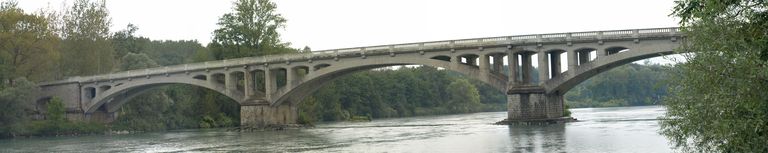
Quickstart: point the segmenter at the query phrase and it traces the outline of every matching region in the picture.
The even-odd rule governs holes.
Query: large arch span
[[[361,71],[393,66],[416,65],[428,66],[445,69],[460,73],[472,79],[478,80],[487,84],[501,92],[506,92],[507,86],[507,78],[504,74],[496,73],[485,75],[481,75],[480,69],[471,65],[459,64],[454,62],[428,58],[424,56],[418,57],[409,57],[389,59],[384,58],[380,59],[374,59],[380,57],[371,57],[370,61],[366,60],[352,61],[337,65],[332,65],[309,74],[296,86],[289,89],[282,89],[287,91],[277,93],[276,97],[280,97],[271,105],[279,105],[287,101],[296,102],[300,101],[307,96],[313,93],[324,85],[336,79],[349,74]],[[435,55],[435,57],[449,57],[444,55]]]

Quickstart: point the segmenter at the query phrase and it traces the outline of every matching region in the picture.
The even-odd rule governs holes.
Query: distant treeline
[[[583,82],[572,89],[565,94],[566,105],[572,108],[585,107],[601,107],[632,106],[655,105],[661,104],[663,97],[667,95],[667,79],[674,67],[649,64],[642,65],[632,63],[615,68],[597,75]]]
[[[506,109],[506,96],[499,91],[478,81],[471,80],[446,70],[441,70],[431,67],[422,66],[413,68],[407,67],[401,67],[395,70],[391,69],[384,69],[361,72],[345,76],[328,84],[320,89],[300,105],[300,118],[302,122],[346,120],[364,118],[379,118],[402,117],[425,115],[466,113],[484,111],[501,111]]]

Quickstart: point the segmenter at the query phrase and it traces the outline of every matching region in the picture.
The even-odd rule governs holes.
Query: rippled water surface
[[[662,106],[644,107],[594,108],[572,109],[573,116],[582,121],[557,125],[535,126],[504,126],[490,124],[506,118],[506,112],[497,112],[375,120],[371,122],[348,122],[321,124],[314,128],[278,131],[242,133],[225,131],[220,129],[208,130],[192,130],[108,136],[104,135],[73,137],[39,138],[0,140],[0,152],[199,152],[222,151],[271,152],[668,152],[672,151],[665,138],[657,133],[659,128],[657,118],[665,112]]]

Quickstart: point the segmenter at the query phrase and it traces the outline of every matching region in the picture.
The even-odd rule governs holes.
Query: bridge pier
[[[522,52],[514,53],[514,51],[508,59],[510,64],[509,69],[509,81],[507,90],[508,114],[508,118],[497,124],[511,124],[548,123],[557,123],[566,121],[572,118],[564,116],[564,106],[562,94],[554,93],[547,93],[545,88],[542,85],[544,84],[543,80],[550,79],[549,73],[550,71],[547,53],[539,52],[537,61],[540,67],[536,70],[532,65],[534,61],[531,56],[535,53],[529,52]],[[539,71],[538,79],[540,80],[538,83],[533,81],[533,71]],[[557,67],[560,64],[552,66]]]
[[[570,117],[564,116],[564,105],[562,95],[556,94],[546,94],[544,88],[539,86],[520,86],[509,90],[507,94],[508,108],[508,118],[500,123],[505,124],[539,122],[544,122],[548,123],[551,122],[555,123],[564,122],[571,119]]]
[[[279,106],[271,106],[268,104],[255,104],[241,105],[240,114],[241,112],[241,127],[267,127],[276,126],[293,125],[297,124],[298,116],[298,106],[291,104],[287,103]]]

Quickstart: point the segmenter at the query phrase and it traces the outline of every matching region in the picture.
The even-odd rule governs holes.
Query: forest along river
[[[665,108],[658,106],[642,107],[592,108],[572,109],[573,116],[582,121],[564,124],[540,126],[511,126],[490,124],[506,118],[506,112],[496,112],[389,119],[382,119],[369,122],[345,122],[322,124],[314,128],[277,131],[238,133],[240,132],[227,132],[223,129],[189,130],[123,135],[102,135],[71,137],[61,137],[0,140],[0,152],[184,152],[236,151],[257,152],[426,152],[583,152],[672,152],[666,139],[657,133],[659,127],[657,118],[665,113]]]

